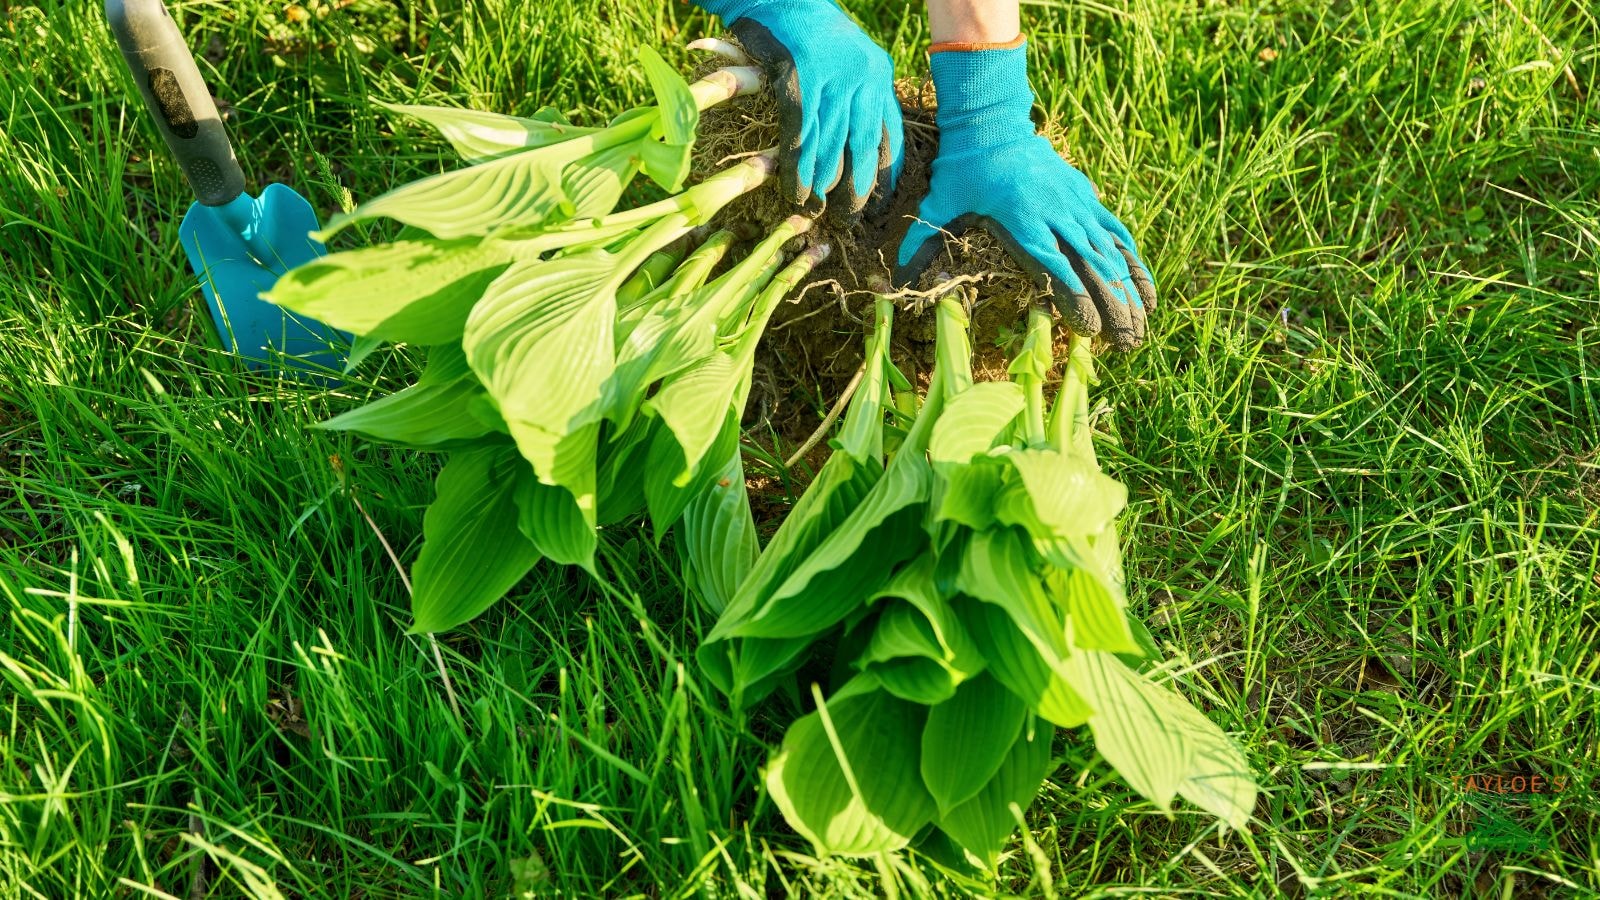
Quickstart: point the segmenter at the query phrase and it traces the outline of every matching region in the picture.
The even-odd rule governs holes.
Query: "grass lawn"
[[[764,723],[733,720],[691,659],[706,620],[686,603],[666,552],[630,529],[603,535],[603,581],[544,565],[505,604],[439,643],[453,697],[428,642],[405,636],[409,599],[379,535],[411,561],[438,461],[306,427],[415,378],[421,357],[402,349],[369,360],[359,384],[330,393],[241,374],[218,348],[175,235],[188,190],[135,103],[97,2],[0,2],[0,897],[396,896],[900,894],[1434,896],[1570,897],[1600,895],[1600,21],[1586,0],[1345,0],[1047,2],[1024,9],[1040,103],[1069,122],[1071,151],[1138,237],[1163,299],[1145,348],[1102,360],[1097,419],[1103,465],[1131,488],[1122,528],[1132,601],[1164,647],[1174,683],[1245,746],[1264,789],[1250,833],[1225,835],[1189,806],[1168,820],[1112,777],[1081,734],[1057,741],[1058,767],[994,885],[935,873],[916,859],[815,860],[758,790]],[[230,121],[247,175],[298,186],[323,214],[446,164],[442,144],[377,112],[370,101],[449,103],[524,114],[547,104],[588,122],[645,99],[632,48],[645,42],[686,64],[680,44],[711,26],[683,2],[352,2],[296,22],[282,2],[191,0],[173,6]],[[926,28],[894,0],[847,2],[911,76],[926,72]]]

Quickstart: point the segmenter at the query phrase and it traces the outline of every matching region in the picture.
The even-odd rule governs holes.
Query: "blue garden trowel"
[[[222,343],[254,369],[293,369],[334,374],[343,363],[350,336],[259,299],[285,271],[326,254],[324,246],[308,236],[320,228],[314,211],[306,199],[284,184],[270,184],[257,199],[246,193],[244,177],[214,103],[185,42],[161,0],[105,0],[106,14],[127,64],[150,112],[197,198],[181,221],[178,235],[202,289]]]

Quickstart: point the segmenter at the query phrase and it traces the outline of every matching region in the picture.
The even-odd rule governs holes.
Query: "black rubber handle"
[[[105,12],[128,67],[165,141],[176,158],[200,203],[218,207],[234,200],[245,190],[245,182],[224,126],[189,49],[161,0],[105,0]]]

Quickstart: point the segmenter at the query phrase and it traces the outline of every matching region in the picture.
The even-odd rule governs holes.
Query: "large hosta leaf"
[[[1102,474],[1091,460],[1054,450],[1029,449],[1010,452],[1003,457],[1016,471],[1018,478],[1005,486],[997,499],[996,516],[1000,521],[1021,526],[1038,537],[1074,537],[1099,534],[1105,531],[1126,504],[1126,486]]]
[[[516,264],[490,286],[467,322],[463,342],[470,364],[488,390],[522,452],[543,483],[563,486],[570,490],[592,525],[596,514],[593,493],[595,439],[601,414],[602,387],[613,365],[614,291],[629,273],[620,271],[611,253],[592,251],[545,262]]]
[[[1145,678],[1108,653],[1081,650],[1068,660],[1063,670],[1067,678],[1096,708],[1089,721],[1097,749],[1132,788],[1166,812],[1174,795],[1178,793],[1237,828],[1244,828],[1255,800],[1254,780],[1240,751],[1218,727],[1176,693]]]
[[[951,698],[931,708],[921,739],[921,772],[923,780],[943,815],[975,796],[996,774],[1021,733],[1028,711],[1026,704],[991,676],[981,674],[962,683]]]
[[[1045,580],[1046,589],[1057,607],[1067,613],[1067,623],[1073,644],[1080,648],[1142,655],[1143,649],[1135,639],[1123,609],[1101,580],[1085,569],[1052,569]]]
[[[959,658],[942,644],[928,619],[920,610],[903,600],[891,599],[884,602],[868,643],[855,661],[856,668],[876,674],[886,690],[902,698],[926,705],[940,704],[953,696],[958,686],[983,668],[984,662],[969,641],[964,646],[968,652]]]
[[[888,579],[893,566],[913,556],[926,542],[926,535],[920,528],[932,482],[932,473],[921,454],[900,453],[855,511],[806,558],[753,614],[731,632],[739,636],[788,638],[813,635],[837,623],[852,609],[867,601]]]
[[[353,212],[333,216],[318,237],[325,242],[352,223],[386,217],[442,238],[482,235],[502,226],[543,222],[555,217],[569,218],[574,210],[562,188],[563,169],[594,150],[589,141],[569,141],[424,178],[402,186],[359,205]]]
[[[721,614],[755,562],[760,547],[748,498],[741,451],[735,446],[709,486],[692,497],[682,516],[680,534],[686,582],[692,595],[698,597],[713,614]]]
[[[698,106],[686,81],[651,48],[640,46],[637,55],[656,96],[658,116],[655,133],[662,138],[662,142],[647,141],[640,147],[643,169],[650,178],[669,192],[678,192],[689,173],[691,152],[699,119]]]
[[[977,651],[935,579],[935,560],[932,554],[924,553],[899,569],[891,580],[871,599],[875,602],[888,598],[899,598],[920,612],[942,652],[942,658],[958,665],[960,670],[974,673],[982,669],[981,660],[966,662]]]
[[[653,110],[640,110],[636,115],[620,117],[608,128],[576,138],[513,154],[415,181],[361,204],[355,211],[333,217],[318,238],[325,241],[351,223],[386,217],[442,238],[489,234],[500,228],[537,226],[578,215],[578,207],[566,188],[583,183],[592,169],[610,172],[606,180],[624,171],[630,175],[636,169],[640,141],[647,141],[659,118]],[[584,215],[598,215],[609,211],[609,206],[589,204]]]
[[[755,702],[771,688],[775,677],[793,668],[812,636],[796,640],[741,639],[734,636],[735,631],[778,585],[809,558],[810,551],[830,536],[859,504],[883,470],[876,462],[860,463],[847,454],[834,453],[782,523],[695,654],[698,661],[716,686],[745,703]]]
[[[1011,382],[987,382],[973,385],[954,397],[935,423],[929,446],[929,456],[937,468],[946,463],[965,463],[975,456],[988,452],[1001,438],[1024,409],[1025,397],[1021,386]]]
[[[473,305],[513,259],[513,244],[472,238],[449,240],[419,238],[330,254],[289,271],[263,296],[269,301],[351,333],[388,341],[432,345],[458,341]]]
[[[632,427],[620,433],[613,432],[601,443],[597,467],[597,525],[604,526],[614,524],[639,513],[646,505],[644,485],[647,473],[647,458],[655,430],[661,427],[659,423],[648,420],[637,420]]]
[[[644,489],[656,541],[660,541],[681,516],[694,497],[703,491],[716,476],[716,471],[708,461],[725,459],[728,454],[737,450],[739,439],[738,414],[723,401],[720,428],[712,436],[712,443],[700,456],[692,468],[686,468],[683,448],[674,433],[666,427],[655,427],[645,466]]]
[[[1063,673],[1071,685],[1088,700],[1096,712],[1089,719],[1096,747],[1128,785],[1165,812],[1170,811],[1170,803],[1194,762],[1195,748],[1184,731],[1176,728],[1167,715],[1169,707],[1163,690],[1152,685],[1112,656],[1092,651],[1079,651],[1063,665]]]
[[[1017,736],[993,777],[970,799],[942,815],[938,822],[938,827],[992,870],[1007,840],[1017,827],[1017,818],[1012,809],[1013,804],[1022,811],[1026,811],[1050,771],[1052,760],[1050,747],[1054,729],[1039,724]]]
[[[714,321],[700,321],[690,303],[710,297],[709,290],[692,292],[683,302],[664,302],[632,321],[619,323],[619,327],[628,329],[618,345],[615,370],[605,385],[606,416],[620,427],[627,427],[634,416],[650,397],[648,389],[658,381],[688,371],[718,354]],[[715,404],[705,404],[714,411]]]
[[[591,219],[604,216],[613,211],[639,168],[637,145],[625,144],[606,149],[567,166],[562,175],[562,190],[570,207],[570,217],[576,219]]]
[[[1169,719],[1173,726],[1185,733],[1194,750],[1190,769],[1177,789],[1181,796],[1239,830],[1245,829],[1255,804],[1256,787],[1253,775],[1238,744],[1194,707],[1178,695],[1168,692],[1165,697]]]
[[[510,445],[454,451],[437,479],[437,496],[423,518],[424,544],[413,569],[413,633],[443,631],[471,620],[505,595],[537,562],[540,554],[518,529],[518,514],[514,499],[517,467],[523,465]]]
[[[998,529],[974,534],[966,547],[954,584],[962,593],[1004,609],[1017,626],[1047,660],[1059,660],[1067,655],[1069,647],[1062,618],[1051,602],[1035,569],[1031,549],[1015,529]]]
[[[865,376],[851,403],[837,447],[782,523],[695,654],[710,680],[742,706],[760,698],[774,686],[777,678],[794,667],[814,635],[791,639],[737,638],[737,632],[795,572],[812,559],[813,553],[843,527],[883,476],[883,404],[886,398],[887,343],[892,319],[892,303],[883,300],[877,304],[878,325],[867,345]]]
[[[702,643],[696,652],[696,658],[713,684],[731,697],[739,709],[747,708],[774,691],[805,662],[807,650],[813,646],[814,637],[780,639],[746,638]]]
[[[882,474],[881,464],[856,462],[849,454],[834,453],[824,464],[813,481],[784,519],[764,550],[727,611],[718,621],[706,641],[711,642],[733,637],[738,627],[831,535],[835,533],[858,507]]]
[[[999,459],[992,457],[979,457],[963,465],[947,464],[934,464],[940,475],[940,481],[935,491],[936,503],[935,520],[959,523],[971,530],[979,531],[987,529],[995,522],[995,499],[1002,487],[1006,469]]]
[[[597,132],[597,128],[578,127],[562,121],[518,117],[462,108],[397,104],[375,101],[380,106],[391,111],[420,119],[437,129],[466,162],[475,163],[554,144]]]
[[[544,484],[523,467],[519,478],[515,498],[519,513],[518,525],[524,536],[547,558],[558,564],[579,565],[593,574],[597,537],[593,524],[588,520],[567,488]]]
[[[685,485],[722,431],[740,376],[734,359],[726,353],[716,353],[695,367],[668,380],[645,405],[646,411],[662,419],[680,447],[682,459],[680,471],[669,473],[676,485]]]
[[[459,345],[445,344],[430,349],[427,366],[417,384],[318,424],[320,429],[354,431],[372,440],[421,449],[445,449],[462,445],[495,433],[493,425],[474,413],[472,404],[473,398],[486,397],[486,392],[471,371]]]
[[[964,598],[951,604],[987,663],[987,671],[1011,692],[1019,697],[1039,716],[1061,727],[1072,728],[1084,724],[1093,712],[1084,698],[1068,684],[1058,669],[1060,659],[1048,660],[1000,606]]]
[[[791,826],[813,843],[819,853],[858,856],[903,849],[937,810],[918,774],[918,756],[925,715],[923,708],[876,689],[871,679],[859,676],[827,702],[824,709],[801,718],[790,727],[779,753],[769,762],[766,779],[769,792]]]

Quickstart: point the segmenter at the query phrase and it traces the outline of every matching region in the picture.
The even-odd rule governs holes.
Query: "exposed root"
[[[738,66],[748,66],[753,64],[752,59],[738,46],[728,41],[716,38],[701,38],[687,44],[686,49],[693,51],[706,51],[717,55]]]

